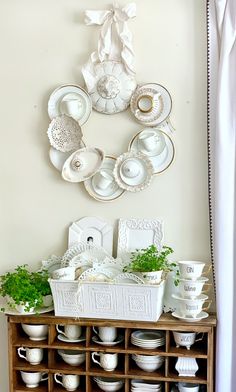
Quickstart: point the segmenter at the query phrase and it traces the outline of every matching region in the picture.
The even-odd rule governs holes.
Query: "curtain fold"
[[[217,316],[218,320],[216,346],[216,392],[236,392],[236,386],[236,252],[235,232],[236,212],[236,194],[235,190],[236,180],[236,0],[208,0],[208,53],[209,57],[208,70],[209,105],[208,110],[209,154],[210,200],[210,207],[214,268],[215,276]]]

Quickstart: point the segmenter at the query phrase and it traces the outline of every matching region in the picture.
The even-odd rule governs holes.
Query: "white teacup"
[[[56,325],[56,328],[59,333],[63,335],[70,340],[74,340],[77,339],[81,336],[82,330],[81,326],[77,325],[61,325],[61,328],[62,326],[64,330],[60,329],[60,326],[58,325]]]
[[[150,113],[152,111],[154,104],[154,98],[152,96],[148,95],[143,95],[139,97],[137,101],[137,106],[139,110],[143,113]]]
[[[22,379],[25,383],[27,388],[35,388],[39,386],[39,383],[48,379],[48,374],[44,372],[30,372],[20,371]]]
[[[180,274],[180,278],[188,279],[192,280],[196,280],[197,279],[202,275],[204,267],[205,267],[205,263],[200,261],[178,261],[179,270]],[[209,267],[207,271],[203,274],[207,274],[210,271],[211,267],[211,265],[209,265]]]
[[[113,183],[114,179],[112,175],[111,174],[104,170],[100,170],[99,172],[95,174],[95,178],[94,178],[96,186],[100,189],[103,190],[107,189]]]
[[[199,392],[200,387],[199,384],[183,383],[178,383],[178,390],[181,392]]]
[[[138,139],[140,143],[145,150],[149,152],[155,150],[155,154],[157,155],[161,154],[165,147],[166,146],[164,134],[160,131],[148,130],[143,130],[139,135]]]
[[[181,346],[186,347],[189,351],[191,346],[191,345],[195,344],[194,343],[202,340],[204,336],[204,333],[186,332],[181,332],[173,331],[174,338],[176,345],[177,348]],[[196,339],[197,335],[201,335],[200,337]]]
[[[52,273],[52,277],[53,279],[64,280],[75,280],[75,267],[64,267],[66,268],[61,268],[53,271]]]
[[[21,347],[17,349],[17,351],[19,356],[27,361],[31,364],[34,365],[39,365],[43,358],[43,349],[41,348],[27,348]],[[25,355],[21,353],[25,351]]]
[[[80,114],[82,107],[83,107],[81,101],[78,97],[69,95],[65,97],[64,97],[60,104],[60,110],[61,114],[65,114],[71,116],[71,117],[78,116],[78,114]]]
[[[75,391],[79,385],[80,383],[80,376],[78,375],[70,374],[66,374],[56,373],[54,376],[55,381],[60,384],[68,391]]]
[[[46,339],[48,334],[48,325],[27,324],[23,324],[23,322],[21,325],[24,332],[28,335],[30,340],[33,340],[38,341]]]
[[[117,353],[111,354],[99,352],[96,352],[92,353],[92,360],[100,366],[106,371],[114,371],[118,364],[118,355]],[[100,362],[94,358],[96,356],[100,357]]]
[[[98,329],[95,328],[97,327],[93,327],[93,330],[99,337],[103,342],[112,342],[116,339],[117,335],[117,328],[113,327],[98,327]]]
[[[179,288],[179,292],[182,297],[187,298],[195,299],[197,297],[202,293],[204,293],[208,292],[211,286],[211,284],[205,284],[208,280],[208,278],[203,277],[193,281],[194,280],[182,279],[180,277],[178,286]],[[202,290],[204,285],[206,286],[205,290]]]
[[[199,298],[193,299],[184,298],[178,297],[178,301],[179,313],[184,317],[191,317],[196,318],[198,314],[202,311],[208,310],[212,301],[205,301],[209,298],[206,295],[202,294]],[[203,307],[204,302],[209,304]],[[176,297],[173,293],[173,297],[176,298]]]
[[[138,176],[140,172],[140,168],[137,162],[131,158],[129,159],[128,157],[121,165],[121,171],[123,175],[124,176],[128,178],[134,178]]]

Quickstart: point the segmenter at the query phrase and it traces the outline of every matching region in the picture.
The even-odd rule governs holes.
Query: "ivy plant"
[[[147,248],[141,249],[135,252],[131,252],[131,261],[129,265],[124,268],[124,272],[130,271],[139,272],[152,272],[162,270],[166,272],[170,271],[177,264],[169,262],[167,257],[172,253],[173,253],[173,249],[167,246],[163,246],[160,251],[155,245],[151,245]]]

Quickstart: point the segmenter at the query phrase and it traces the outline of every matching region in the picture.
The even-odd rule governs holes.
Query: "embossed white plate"
[[[51,145],[53,147],[57,150],[64,152],[74,151],[80,147],[83,134],[80,125],[73,118],[63,114],[54,118],[51,122],[48,128],[47,134]]]
[[[72,259],[79,255],[80,255],[85,252],[87,252],[86,256],[89,261],[89,258],[94,259],[101,262],[107,257],[109,258],[111,257],[106,250],[91,243],[85,243],[81,242],[81,243],[74,246],[73,246],[66,251],[62,258],[61,267],[65,267],[70,266],[80,267],[81,265],[81,260],[77,260],[79,264],[73,263],[69,263],[73,260]]]
[[[153,166],[154,170],[154,174],[158,174],[164,171],[170,166],[174,159],[175,151],[174,145],[173,142],[169,136],[163,132],[159,130],[156,130],[156,132],[164,136],[165,140],[165,147],[161,153],[159,154],[155,154],[155,149],[154,151],[150,153],[147,151],[140,145],[139,138],[141,132],[137,133],[131,141],[129,146],[129,150],[137,152],[141,152],[145,155],[147,155],[151,162]]]
[[[87,121],[90,115],[92,108],[92,103],[90,97],[86,91],[82,87],[75,85],[70,84],[68,85],[63,85],[54,90],[50,96],[48,103],[48,113],[51,120],[61,114],[65,114],[72,117],[82,125]]]
[[[113,243],[113,226],[106,221],[100,218],[89,216],[91,217],[85,217],[80,219],[72,224],[69,228],[68,243],[68,247],[73,246],[81,242],[91,242],[95,245],[104,248],[110,254],[112,253]]]
[[[95,176],[93,176],[93,177],[85,181],[84,184],[86,190],[93,198],[97,200],[106,202],[107,201],[111,201],[115,200],[124,194],[125,190],[119,187],[119,185],[115,182],[111,183],[106,189],[102,189],[97,186]],[[116,158],[109,156],[105,156],[104,160],[101,167],[99,171],[102,170],[106,171],[110,176],[113,176],[113,172],[116,161]]]
[[[137,192],[141,191],[149,186],[153,176],[153,167],[151,162],[143,153],[139,152],[130,151],[121,155],[117,159],[113,173],[116,181],[120,188],[124,189],[131,192]]]
[[[80,275],[78,279],[79,281],[96,282],[105,282],[110,281],[113,277],[113,273],[104,268],[89,268]]]
[[[146,282],[136,275],[132,273],[121,273],[114,278],[113,282],[116,283],[124,283],[139,284],[143,284]]]

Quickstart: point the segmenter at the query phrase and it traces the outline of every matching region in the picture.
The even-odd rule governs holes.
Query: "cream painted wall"
[[[82,10],[92,8],[106,8],[109,4],[108,0],[49,0],[0,0],[1,96],[1,171],[1,255],[0,274],[19,264],[28,263],[34,267],[51,253],[61,254],[66,250],[67,228],[72,221],[87,215],[98,215],[114,223],[120,217],[158,217],[165,221],[165,242],[175,248],[175,258],[209,259],[206,127],[206,47],[205,0],[137,0],[137,18],[129,23],[133,32],[137,66],[137,79],[141,82],[157,82],[167,87],[173,98],[173,109],[171,118],[176,128],[174,139],[176,150],[175,162],[165,173],[156,178],[148,189],[138,194],[125,194],[123,198],[111,204],[103,204],[95,201],[88,196],[81,185],[67,183],[61,180],[60,175],[50,164],[48,156],[49,147],[46,132],[48,126],[47,105],[48,96],[55,87],[65,83],[83,83],[80,68],[95,47],[98,32],[97,28],[83,26]],[[127,112],[110,117],[93,112],[83,130],[87,144],[104,148],[108,153],[117,155],[125,151],[132,135],[142,129]],[[0,392],[8,392],[7,370],[6,321],[1,315],[0,356]]]

